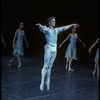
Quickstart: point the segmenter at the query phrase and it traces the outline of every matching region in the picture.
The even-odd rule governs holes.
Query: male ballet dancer
[[[60,35],[60,33],[65,31],[73,26],[76,26],[77,28],[78,24],[73,24],[61,27],[55,28],[56,20],[55,22],[55,17],[50,17],[47,19],[48,23],[48,27],[40,24],[41,23],[37,23],[36,26],[37,26],[41,29],[39,30],[44,33],[47,43],[45,46],[44,62],[44,63],[41,73],[41,77],[42,75],[41,79],[42,78],[40,86],[40,90],[43,91],[44,89],[44,82],[47,86],[47,90],[49,90],[50,86],[50,81],[51,69],[53,65],[53,63],[56,57],[56,52],[57,54],[56,50],[57,52],[56,48],[57,50],[57,37],[59,33]],[[47,74],[46,82],[45,83],[45,78]]]

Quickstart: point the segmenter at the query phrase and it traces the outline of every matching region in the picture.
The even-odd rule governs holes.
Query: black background
[[[57,19],[56,20],[57,27],[74,23],[78,23],[80,26],[77,30],[77,32],[79,36],[84,42],[86,44],[86,48],[85,49],[79,41],[77,43],[77,51],[78,59],[82,59],[86,60],[89,59],[93,59],[95,55],[96,50],[98,46],[99,45],[95,46],[95,47],[90,55],[88,54],[88,50],[91,45],[95,42],[99,35],[99,0],[56,0],[45,0],[47,1],[41,0],[1,0],[1,31],[3,34],[5,41],[7,45],[7,48],[2,47],[2,54],[5,55],[12,55],[13,50],[12,47],[12,43],[13,39],[16,29],[18,29],[18,23],[21,21],[23,21],[25,25],[24,30],[25,30],[27,39],[29,43],[29,47],[30,48],[26,49],[26,45],[24,41],[24,51],[25,55],[30,55],[35,56],[33,55],[42,56],[44,55],[44,46],[46,43],[45,37],[44,36],[35,25],[38,22],[42,24],[47,25],[47,23],[46,19],[49,17],[53,16]],[[65,53],[69,40],[63,45],[64,46],[60,49],[58,49],[58,52],[57,57],[60,58],[64,58]],[[69,30],[58,36],[58,45],[66,38],[71,31],[70,28]]]

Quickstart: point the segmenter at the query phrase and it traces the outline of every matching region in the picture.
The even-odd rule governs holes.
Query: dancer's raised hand
[[[38,24],[34,24],[40,28],[42,25],[40,23],[36,23]]]

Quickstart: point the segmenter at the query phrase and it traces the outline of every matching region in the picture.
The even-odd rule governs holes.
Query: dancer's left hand
[[[93,50],[90,48],[88,52],[89,53]]]
[[[71,24],[75,27],[77,28],[81,25],[78,24]]]
[[[59,47],[60,49],[62,46],[62,44],[60,44]]]
[[[85,49],[86,47],[85,43],[84,45],[83,43],[84,47]]]

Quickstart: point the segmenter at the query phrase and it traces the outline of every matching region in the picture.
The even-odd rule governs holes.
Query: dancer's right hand
[[[62,44],[60,44],[59,47],[60,49],[62,46]]]
[[[88,52],[90,53],[92,51],[91,47]]]
[[[38,23],[34,25],[39,26],[39,29],[42,25],[39,23]]]

